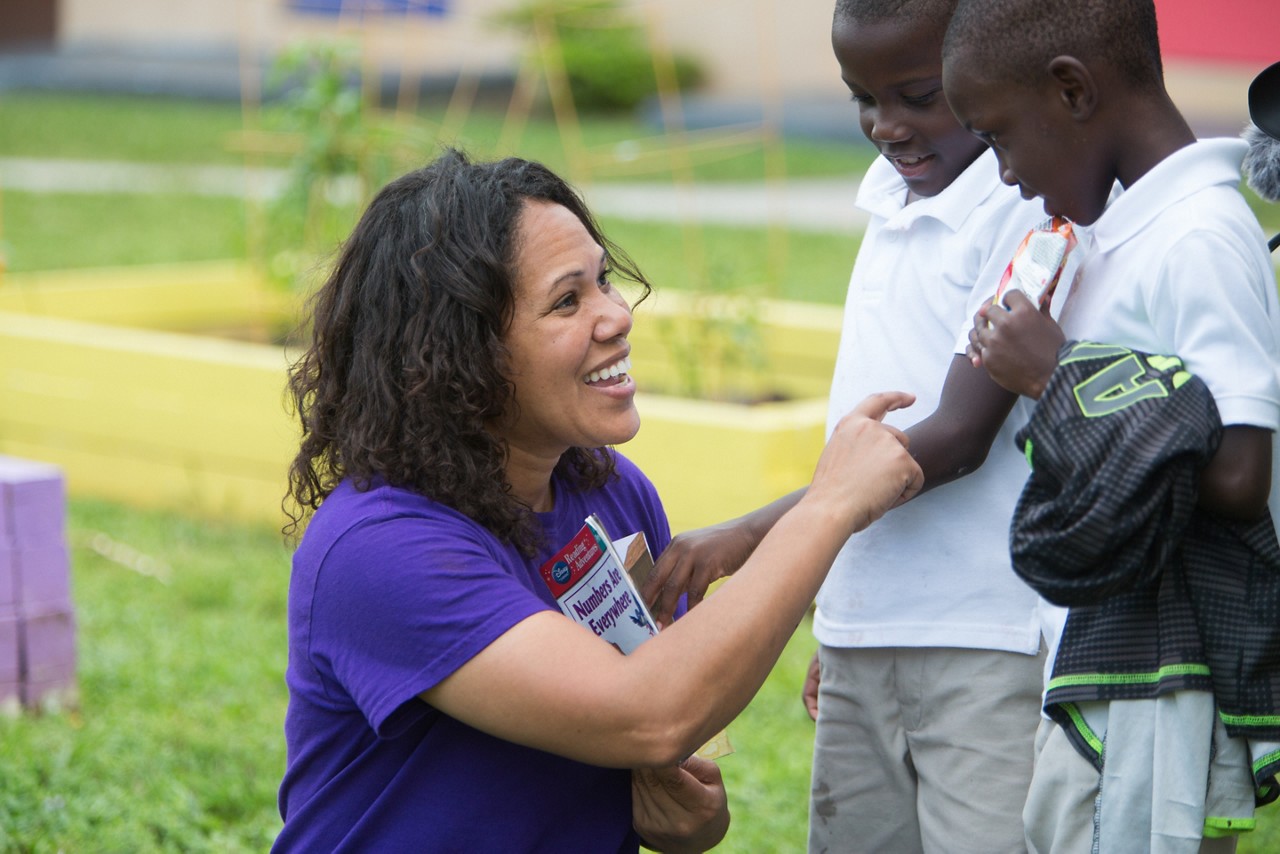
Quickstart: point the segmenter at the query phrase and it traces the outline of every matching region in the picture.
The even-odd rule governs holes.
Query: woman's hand
[[[849,534],[865,528],[889,509],[914,497],[923,486],[923,472],[907,451],[908,439],[903,432],[880,422],[886,413],[913,404],[915,396],[901,392],[883,392],[868,396],[837,424],[820,458],[811,484],[802,502],[821,502],[845,524]]]
[[[728,830],[730,819],[726,794],[720,770],[715,763],[695,755],[676,766],[661,768],[641,768],[632,771],[633,827],[648,848],[663,852],[702,852],[711,849],[723,839]]]
[[[1066,339],[1061,329],[1047,313],[1048,309],[1040,310],[1021,292],[1014,290],[1006,295],[1007,308],[987,303],[976,313],[966,352],[975,366],[984,366],[992,379],[1005,389],[1038,400],[1057,365],[1057,352]]]

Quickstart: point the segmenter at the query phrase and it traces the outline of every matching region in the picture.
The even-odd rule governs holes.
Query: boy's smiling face
[[[997,81],[973,68],[972,61],[960,53],[948,60],[945,73],[946,96],[959,122],[978,139],[992,148],[998,160],[1001,179],[1008,185],[1018,186],[1025,198],[1041,197],[1047,214],[1064,216],[1083,225],[1094,223],[1104,210],[1115,176],[1113,168],[1109,172],[1100,139],[1091,137],[1056,79],[1048,76],[1042,85]]]
[[[844,79],[859,109],[861,130],[902,176],[912,194],[924,197],[936,195],[948,186],[980,155],[985,146],[957,122],[944,97],[942,87],[941,37],[943,27],[931,23],[920,25],[891,19],[868,23],[843,19],[833,24],[832,45]]]

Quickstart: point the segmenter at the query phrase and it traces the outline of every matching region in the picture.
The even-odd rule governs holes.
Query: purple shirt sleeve
[[[388,736],[388,723],[404,725],[391,715],[407,701],[431,688],[519,622],[534,613],[554,607],[492,552],[483,538],[472,535],[472,524],[440,525],[418,516],[403,515],[352,527],[333,545],[316,580],[311,641],[313,659],[327,663],[331,673],[345,688],[379,736]]]

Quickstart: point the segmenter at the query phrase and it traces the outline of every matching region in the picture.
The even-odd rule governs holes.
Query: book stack
[[[65,490],[63,474],[56,466],[0,455],[0,707],[12,711],[20,708],[37,709],[53,703],[75,702],[75,616],[70,594],[69,556],[65,536]]]

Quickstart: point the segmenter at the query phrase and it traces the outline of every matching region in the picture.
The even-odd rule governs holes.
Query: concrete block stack
[[[0,708],[40,708],[52,702],[75,702],[75,618],[70,589],[70,565],[65,533],[66,498],[63,474],[56,466],[0,455]]]

